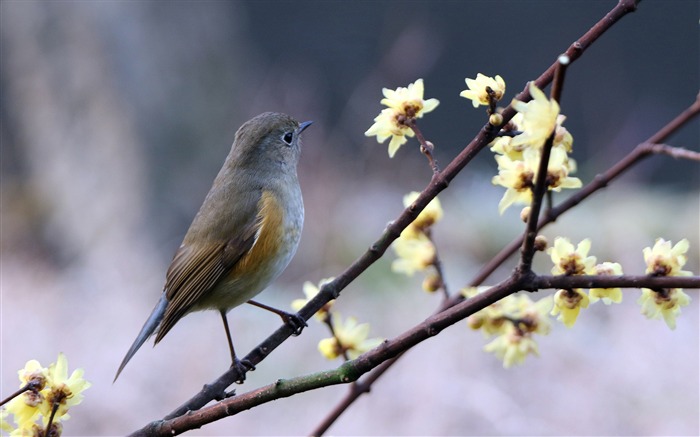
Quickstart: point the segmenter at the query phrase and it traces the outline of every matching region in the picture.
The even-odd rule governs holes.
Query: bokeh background
[[[176,2],[0,1],[1,278],[1,344],[0,391],[4,396],[17,388],[16,372],[31,358],[48,364],[65,351],[71,368],[80,366],[93,384],[65,427],[66,435],[121,435],[166,414],[226,369],[229,357],[217,314],[200,312],[183,319],[157,348],[143,347],[114,385],[114,371],[159,295],[168,263],[223,161],[238,126],[261,111],[280,111],[316,123],[306,132],[299,171],[307,212],[301,247],[287,271],[259,300],[283,308],[300,295],[303,282],[335,275],[362,253],[400,211],[403,194],[426,186],[431,172],[413,140],[390,161],[385,146],[363,135],[380,109],[381,87],[396,88],[424,77],[427,96],[440,99],[440,107],[420,122],[425,135],[436,144],[437,161],[445,166],[485,123],[485,112],[459,96],[466,76],[502,74],[508,84],[507,102],[612,7],[617,1],[380,1],[374,2],[182,1]],[[481,350],[486,340],[460,323],[411,351],[329,430],[336,435],[699,435],[699,295],[683,311],[675,331],[639,315],[636,290],[627,290],[622,306],[591,306],[570,331],[559,324],[540,344],[541,357],[510,370]],[[699,87],[698,1],[647,1],[594,44],[568,71],[562,104],[584,184],[650,136],[696,99]],[[593,239],[592,255],[621,262],[627,273],[643,273],[642,249],[659,237],[692,241],[687,269],[698,272],[700,178],[697,165],[656,156],[639,165],[548,229],[544,234]],[[447,216],[434,230],[451,291],[465,285],[481,265],[522,230],[516,207],[499,217],[496,206],[503,191],[489,183],[497,165],[486,151],[440,195]],[[372,324],[372,335],[391,338],[425,318],[440,301],[420,290],[420,277],[406,278],[390,272],[390,252],[345,291],[336,308]],[[208,426],[192,435],[296,435],[310,432],[348,388],[340,386],[281,400]],[[317,341],[327,335],[323,326],[312,322],[301,337],[290,339],[251,374],[240,392],[288,377],[333,367],[316,352]],[[238,350],[247,352],[280,325],[276,317],[243,306],[229,315]],[[667,142],[698,151],[697,120]],[[489,280],[495,283],[513,268],[512,261]],[[537,271],[547,272],[551,266],[542,256]]]

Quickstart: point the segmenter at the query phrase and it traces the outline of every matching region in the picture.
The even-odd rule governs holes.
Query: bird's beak
[[[301,134],[306,128],[312,124],[313,124],[313,121],[306,121],[299,124],[298,133]]]

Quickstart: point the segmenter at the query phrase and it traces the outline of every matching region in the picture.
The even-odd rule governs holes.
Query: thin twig
[[[521,251],[521,258],[518,270],[520,274],[526,274],[530,272],[535,252],[535,239],[537,235],[537,224],[545,193],[548,191],[548,165],[556,131],[556,120],[553,129],[543,146],[534,188],[532,190],[532,199]],[[552,99],[558,102],[560,101],[566,69],[569,63],[569,59],[566,55],[562,55],[558,59],[557,65],[551,91],[551,95]]]
[[[685,159],[695,161],[700,161],[700,152],[692,151],[684,148],[676,147],[664,144],[659,144],[645,143],[641,145],[648,149],[649,153],[656,154],[662,154],[667,155],[676,159]]]

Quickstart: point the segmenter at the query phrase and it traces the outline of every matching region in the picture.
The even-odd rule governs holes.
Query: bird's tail
[[[168,302],[164,292],[160,299],[142,328],[140,332],[123,359],[115,376],[114,381],[115,382],[126,365],[137,351],[154,332],[162,320],[163,319],[166,308]]]

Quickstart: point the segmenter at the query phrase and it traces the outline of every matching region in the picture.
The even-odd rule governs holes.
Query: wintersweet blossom
[[[416,219],[412,222],[410,226],[420,230],[428,228],[438,221],[443,217],[443,211],[439,199],[435,196],[421,212]],[[420,193],[414,191],[404,196],[403,201],[404,207],[408,207],[419,197]]]
[[[579,289],[573,289],[569,290],[561,289],[555,293],[554,300],[554,305],[551,312],[551,315],[556,316],[558,315],[558,319],[567,327],[572,327],[577,319],[580,312],[581,308],[587,308],[589,304],[589,298],[583,290]]]
[[[524,335],[511,325],[508,325],[506,333],[498,336],[484,347],[484,351],[494,353],[497,357],[503,361],[503,368],[509,368],[515,364],[522,364],[527,356],[531,354],[537,356],[539,355],[537,343],[529,336]]]
[[[504,81],[500,75],[495,76],[495,78],[486,76],[478,72],[476,79],[465,78],[465,81],[468,89],[461,92],[459,95],[472,101],[474,109],[480,105],[489,105],[489,94],[487,89],[490,89],[495,100],[499,101],[505,93],[506,86]]]
[[[679,288],[670,289],[666,289],[661,292],[645,288],[642,288],[642,295],[638,301],[642,308],[641,313],[650,319],[656,319],[663,318],[667,325],[671,329],[675,329],[676,325],[676,317],[681,313],[681,307],[687,306],[692,299]]]
[[[687,239],[680,240],[674,247],[670,241],[659,238],[656,241],[652,249],[648,247],[643,250],[644,259],[647,266],[646,273],[656,276],[690,276],[693,272],[681,270],[687,261],[686,253],[689,249],[689,243]]]
[[[550,256],[554,266],[551,271],[553,275],[574,275],[595,274],[593,269],[596,262],[596,257],[588,256],[591,245],[590,239],[584,239],[574,248],[573,244],[566,238],[560,237],[556,237],[554,241],[554,246],[548,249],[547,252]]]
[[[422,78],[406,87],[400,87],[395,90],[384,88],[383,93],[385,97],[380,103],[387,106],[374,120],[374,124],[365,132],[365,136],[376,136],[378,143],[382,143],[391,136],[388,152],[390,157],[394,155],[401,145],[407,142],[406,136],[413,137],[414,133],[410,126],[412,122],[435,109],[440,102],[436,99],[424,99],[424,86]]]
[[[14,420],[20,427],[28,424],[32,424],[41,412],[39,407],[42,403],[46,403],[46,398],[43,392],[48,380],[48,369],[42,367],[37,360],[30,360],[25,365],[25,367],[18,372],[20,383],[20,389],[31,385],[31,388],[13,399],[7,403],[7,412],[14,415]]]
[[[367,339],[370,328],[369,323],[358,324],[357,319],[353,317],[349,317],[343,322],[340,313],[334,313],[332,323],[334,337],[324,339],[319,342],[318,347],[319,351],[328,359],[334,359],[347,353],[348,358],[353,359],[375,347],[382,343],[383,339],[377,338]]]
[[[605,289],[601,288],[594,288],[589,290],[589,298],[591,303],[594,303],[601,299],[604,304],[608,305],[612,303],[621,303],[622,299],[622,292],[621,288],[609,288]],[[622,268],[619,263],[605,262],[595,266],[593,270],[595,275],[610,276],[618,276],[623,274]]]
[[[316,285],[309,281],[306,281],[303,285],[303,291],[306,297],[305,299],[296,299],[292,301],[291,306],[297,312],[319,293],[320,289],[326,284],[332,281],[334,278],[324,278]],[[314,318],[319,321],[324,321],[333,305],[336,300],[332,300],[327,303],[318,311],[314,314]]]
[[[502,148],[506,145],[497,143],[492,148],[500,149],[507,153],[495,155],[500,173],[492,178],[492,183],[507,188],[499,204],[499,211],[501,215],[511,204],[524,204],[529,205],[532,201],[532,194],[538,169],[541,159],[541,150],[534,148],[527,148],[521,152],[512,149],[511,153]],[[548,163],[546,180],[548,185],[548,190],[559,192],[564,188],[578,188],[582,186],[582,182],[577,178],[568,175],[572,173],[571,166],[572,160],[569,159],[564,149],[560,147],[552,147]]]
[[[548,99],[544,93],[532,81],[528,88],[533,99],[526,103],[514,99],[511,106],[518,112],[524,114],[519,126],[523,133],[513,138],[512,143],[515,146],[526,144],[531,146],[540,148],[555,129],[557,118],[560,109],[558,103],[552,99]]]
[[[30,389],[9,401],[6,405],[7,414],[12,414],[17,427],[10,435],[34,435],[35,431],[44,429],[48,422],[49,417],[54,414],[52,432],[56,432],[60,435],[61,426],[60,421],[69,419],[68,411],[71,407],[80,404],[83,398],[82,392],[92,385],[83,378],[83,369],[75,369],[69,377],[67,360],[64,354],[60,353],[56,363],[52,363],[48,368],[44,368],[35,360],[28,361],[24,369],[18,371],[22,389],[30,385]],[[44,427],[37,427],[35,421],[40,418]]]
[[[647,266],[646,273],[652,276],[690,276],[693,272],[681,270],[687,261],[686,253],[689,249],[689,243],[687,239],[683,239],[673,246],[671,242],[658,238],[652,248],[647,247],[643,251],[644,259]],[[641,311],[647,318],[654,319],[663,318],[670,329],[675,329],[676,323],[676,318],[681,312],[680,308],[688,305],[692,299],[679,288],[654,290],[644,288],[638,302],[642,307]]]
[[[391,267],[394,272],[401,273],[411,276],[417,271],[421,271],[434,264],[436,252],[435,248],[431,240],[424,233],[414,233],[407,229],[403,231],[400,237],[394,241],[392,246],[398,258],[393,261]]]
[[[546,335],[550,332],[551,326],[548,315],[552,307],[552,298],[548,296],[536,302],[532,301],[528,295],[523,294],[519,295],[511,295],[499,301],[468,317],[467,322],[472,329],[480,329],[486,337],[496,336],[497,337],[484,347],[485,351],[493,353],[502,360],[506,368],[522,363],[528,354],[538,355],[537,345],[533,337],[536,334]],[[479,287],[479,289],[466,289],[462,291],[465,296],[470,297],[489,288],[490,287]]]
[[[80,368],[75,370],[68,377],[68,365],[67,360],[64,354],[60,353],[56,363],[52,363],[49,367],[48,371],[48,375],[51,382],[48,387],[50,390],[46,393],[47,403],[41,405],[42,414],[46,417],[50,416],[53,406],[58,405],[55,415],[64,419],[69,419],[67,412],[72,406],[80,404],[83,400],[83,396],[82,392],[92,385],[83,378],[84,370]]]

